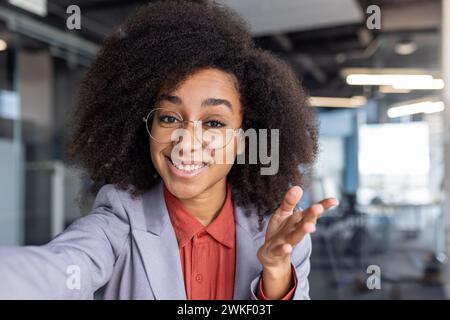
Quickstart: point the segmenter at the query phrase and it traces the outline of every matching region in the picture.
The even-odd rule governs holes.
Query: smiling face
[[[217,132],[226,128],[240,128],[242,121],[242,113],[239,94],[234,76],[217,69],[208,68],[198,71],[190,76],[173,92],[160,92],[157,107],[161,112],[150,120],[152,126],[160,126],[162,133],[171,132],[175,122],[180,125],[180,121],[196,121],[201,120],[202,131]],[[171,143],[163,142],[149,138],[152,162],[170,192],[180,199],[191,199],[214,187],[226,183],[226,177],[233,165],[232,161],[225,161],[225,158],[234,160],[237,152],[237,137],[232,137],[230,142],[220,148],[209,149],[208,134],[204,135],[205,139],[199,139],[192,122],[187,123],[184,133],[190,133],[188,137],[184,136]]]

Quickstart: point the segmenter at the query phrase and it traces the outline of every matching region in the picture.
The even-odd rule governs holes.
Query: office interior
[[[238,12],[250,23],[257,45],[274,52],[293,68],[310,96],[310,103],[320,124],[320,152],[311,183],[305,190],[302,208],[326,197],[337,197],[341,205],[330,210],[319,220],[317,231],[313,235],[313,252],[311,257],[310,292],[311,299],[450,299],[450,274],[448,258],[450,253],[449,210],[446,200],[450,191],[449,113],[450,99],[450,0],[220,0]],[[38,245],[46,243],[76,219],[89,213],[94,198],[89,192],[89,179],[78,169],[68,165],[64,143],[70,133],[70,116],[76,106],[79,83],[94,59],[103,39],[139,6],[150,1],[136,0],[3,0],[0,6],[0,245]],[[69,29],[66,22],[75,4],[81,11],[81,29]],[[372,288],[368,282],[374,265],[381,273],[380,288]]]

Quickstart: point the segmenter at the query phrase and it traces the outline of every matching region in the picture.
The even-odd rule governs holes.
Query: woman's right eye
[[[176,117],[172,116],[161,116],[160,119],[161,122],[168,123],[174,123],[178,121],[178,119]]]

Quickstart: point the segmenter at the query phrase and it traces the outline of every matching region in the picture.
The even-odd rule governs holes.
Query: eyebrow
[[[229,101],[225,99],[215,98],[208,98],[204,100],[203,100],[201,104],[202,107],[211,106],[225,105],[226,106],[231,110],[232,110],[232,105]],[[172,95],[168,94],[162,94],[158,100],[163,101],[161,100],[166,100],[170,102],[178,105],[182,104],[182,99],[177,96]]]
[[[167,94],[162,94],[158,99],[158,101],[166,100],[175,104],[182,104],[182,100],[179,97]]]

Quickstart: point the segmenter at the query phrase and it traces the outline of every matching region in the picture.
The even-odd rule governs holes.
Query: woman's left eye
[[[219,121],[213,120],[211,121],[207,121],[206,124],[210,127],[217,128],[225,126],[225,124]]]

